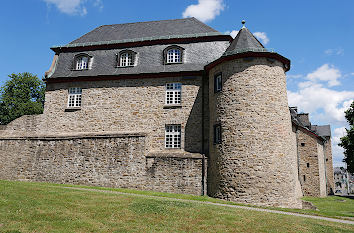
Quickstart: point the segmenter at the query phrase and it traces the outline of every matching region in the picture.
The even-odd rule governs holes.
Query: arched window
[[[74,59],[73,69],[76,70],[82,70],[89,69],[89,65],[91,58],[89,55],[85,54],[78,54],[80,55],[76,55]]]
[[[135,59],[136,53],[130,50],[124,50],[119,53],[118,60],[118,66],[121,67],[127,67],[134,66],[135,64]]]
[[[165,64],[171,64],[182,63],[183,53],[183,48],[178,46],[169,46],[171,47],[167,47],[164,51],[164,60]]]

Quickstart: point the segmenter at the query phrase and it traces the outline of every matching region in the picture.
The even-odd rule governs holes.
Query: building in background
[[[346,169],[342,167],[335,167],[334,170],[335,193],[335,195],[353,195],[354,193],[354,175],[350,173],[348,173]]]

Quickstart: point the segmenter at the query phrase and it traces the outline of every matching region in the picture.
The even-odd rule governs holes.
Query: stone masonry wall
[[[210,138],[213,139],[213,124],[221,123],[222,139],[221,145],[210,143],[210,151],[208,181],[208,191],[211,196],[246,203],[250,203],[258,205],[301,208],[300,194],[297,189],[298,184],[296,153],[292,144],[294,141],[286,93],[286,80],[283,66],[280,62],[262,58],[238,59],[222,63],[209,71],[209,103],[211,115],[210,120]],[[218,93],[214,93],[213,78],[218,72],[222,72],[223,90]]]
[[[333,162],[332,155],[331,140],[328,136],[327,139],[327,141],[325,143],[325,151],[326,167],[327,185],[327,193],[329,194],[333,194],[335,190],[334,181]]]
[[[187,154],[182,157],[164,156],[166,157],[145,156],[145,137],[141,134],[105,134],[107,135],[69,136],[62,137],[48,136],[43,138],[35,137],[0,138],[0,179],[63,183],[113,187],[128,188],[200,195],[202,188],[202,158],[199,154],[191,156]]]
[[[323,179],[325,179],[324,169],[320,169],[319,162],[322,159],[323,162],[323,149],[321,157],[321,150],[319,151],[318,147],[323,146],[319,140],[314,136],[309,133],[304,131],[304,129],[298,129],[298,150],[300,158],[300,163],[299,170],[302,187],[303,192],[305,196],[313,196],[317,197],[321,196],[325,196],[325,187],[323,187]]]

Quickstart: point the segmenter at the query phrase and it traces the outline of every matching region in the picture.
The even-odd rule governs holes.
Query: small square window
[[[181,125],[179,124],[172,124],[170,125],[166,125],[165,128],[165,148],[181,148]]]
[[[301,143],[301,147],[302,145],[304,148],[305,144],[306,143]]]
[[[74,87],[76,88],[69,88],[68,93],[68,107],[72,107],[73,108],[77,107],[81,107],[82,95],[82,89],[80,88]]]
[[[216,93],[222,91],[222,75],[223,74],[219,73],[215,75],[214,78],[214,93]]]
[[[220,124],[216,124],[215,126],[214,124],[214,144],[220,144],[221,142],[221,126]]]
[[[181,92],[182,84],[180,83],[167,83],[166,85],[165,102],[166,105],[180,105],[181,103]]]

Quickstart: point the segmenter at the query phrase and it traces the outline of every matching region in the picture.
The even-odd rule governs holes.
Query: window
[[[303,180],[305,183],[306,179],[306,176],[304,174],[303,176]]]
[[[215,75],[214,78],[214,93],[222,91],[222,75],[223,74],[219,73]]]
[[[307,165],[308,169],[310,166],[310,164],[308,162]]]
[[[120,51],[118,65],[120,67],[125,67],[134,66],[135,62],[135,52],[131,51],[122,51],[121,53]]]
[[[304,148],[305,144],[306,143],[301,143],[301,147],[302,145]]]
[[[69,88],[68,101],[68,107],[81,107],[81,106],[82,88]]]
[[[90,57],[83,55],[76,57],[75,62],[75,69],[77,70],[81,70],[88,69],[89,65],[88,62],[89,64],[89,58]]]
[[[166,87],[165,104],[168,105],[180,105],[181,103],[181,90],[182,84],[180,83],[168,83],[167,82]]]
[[[165,128],[165,148],[180,148],[181,146],[181,125],[176,124],[172,124],[170,125],[166,125]]]
[[[220,124],[216,124],[215,126],[214,124],[214,144],[220,144],[221,142],[221,126]]]
[[[171,64],[182,63],[183,53],[183,48],[175,45],[176,46],[171,46],[166,48],[164,51],[164,60],[165,64]]]

